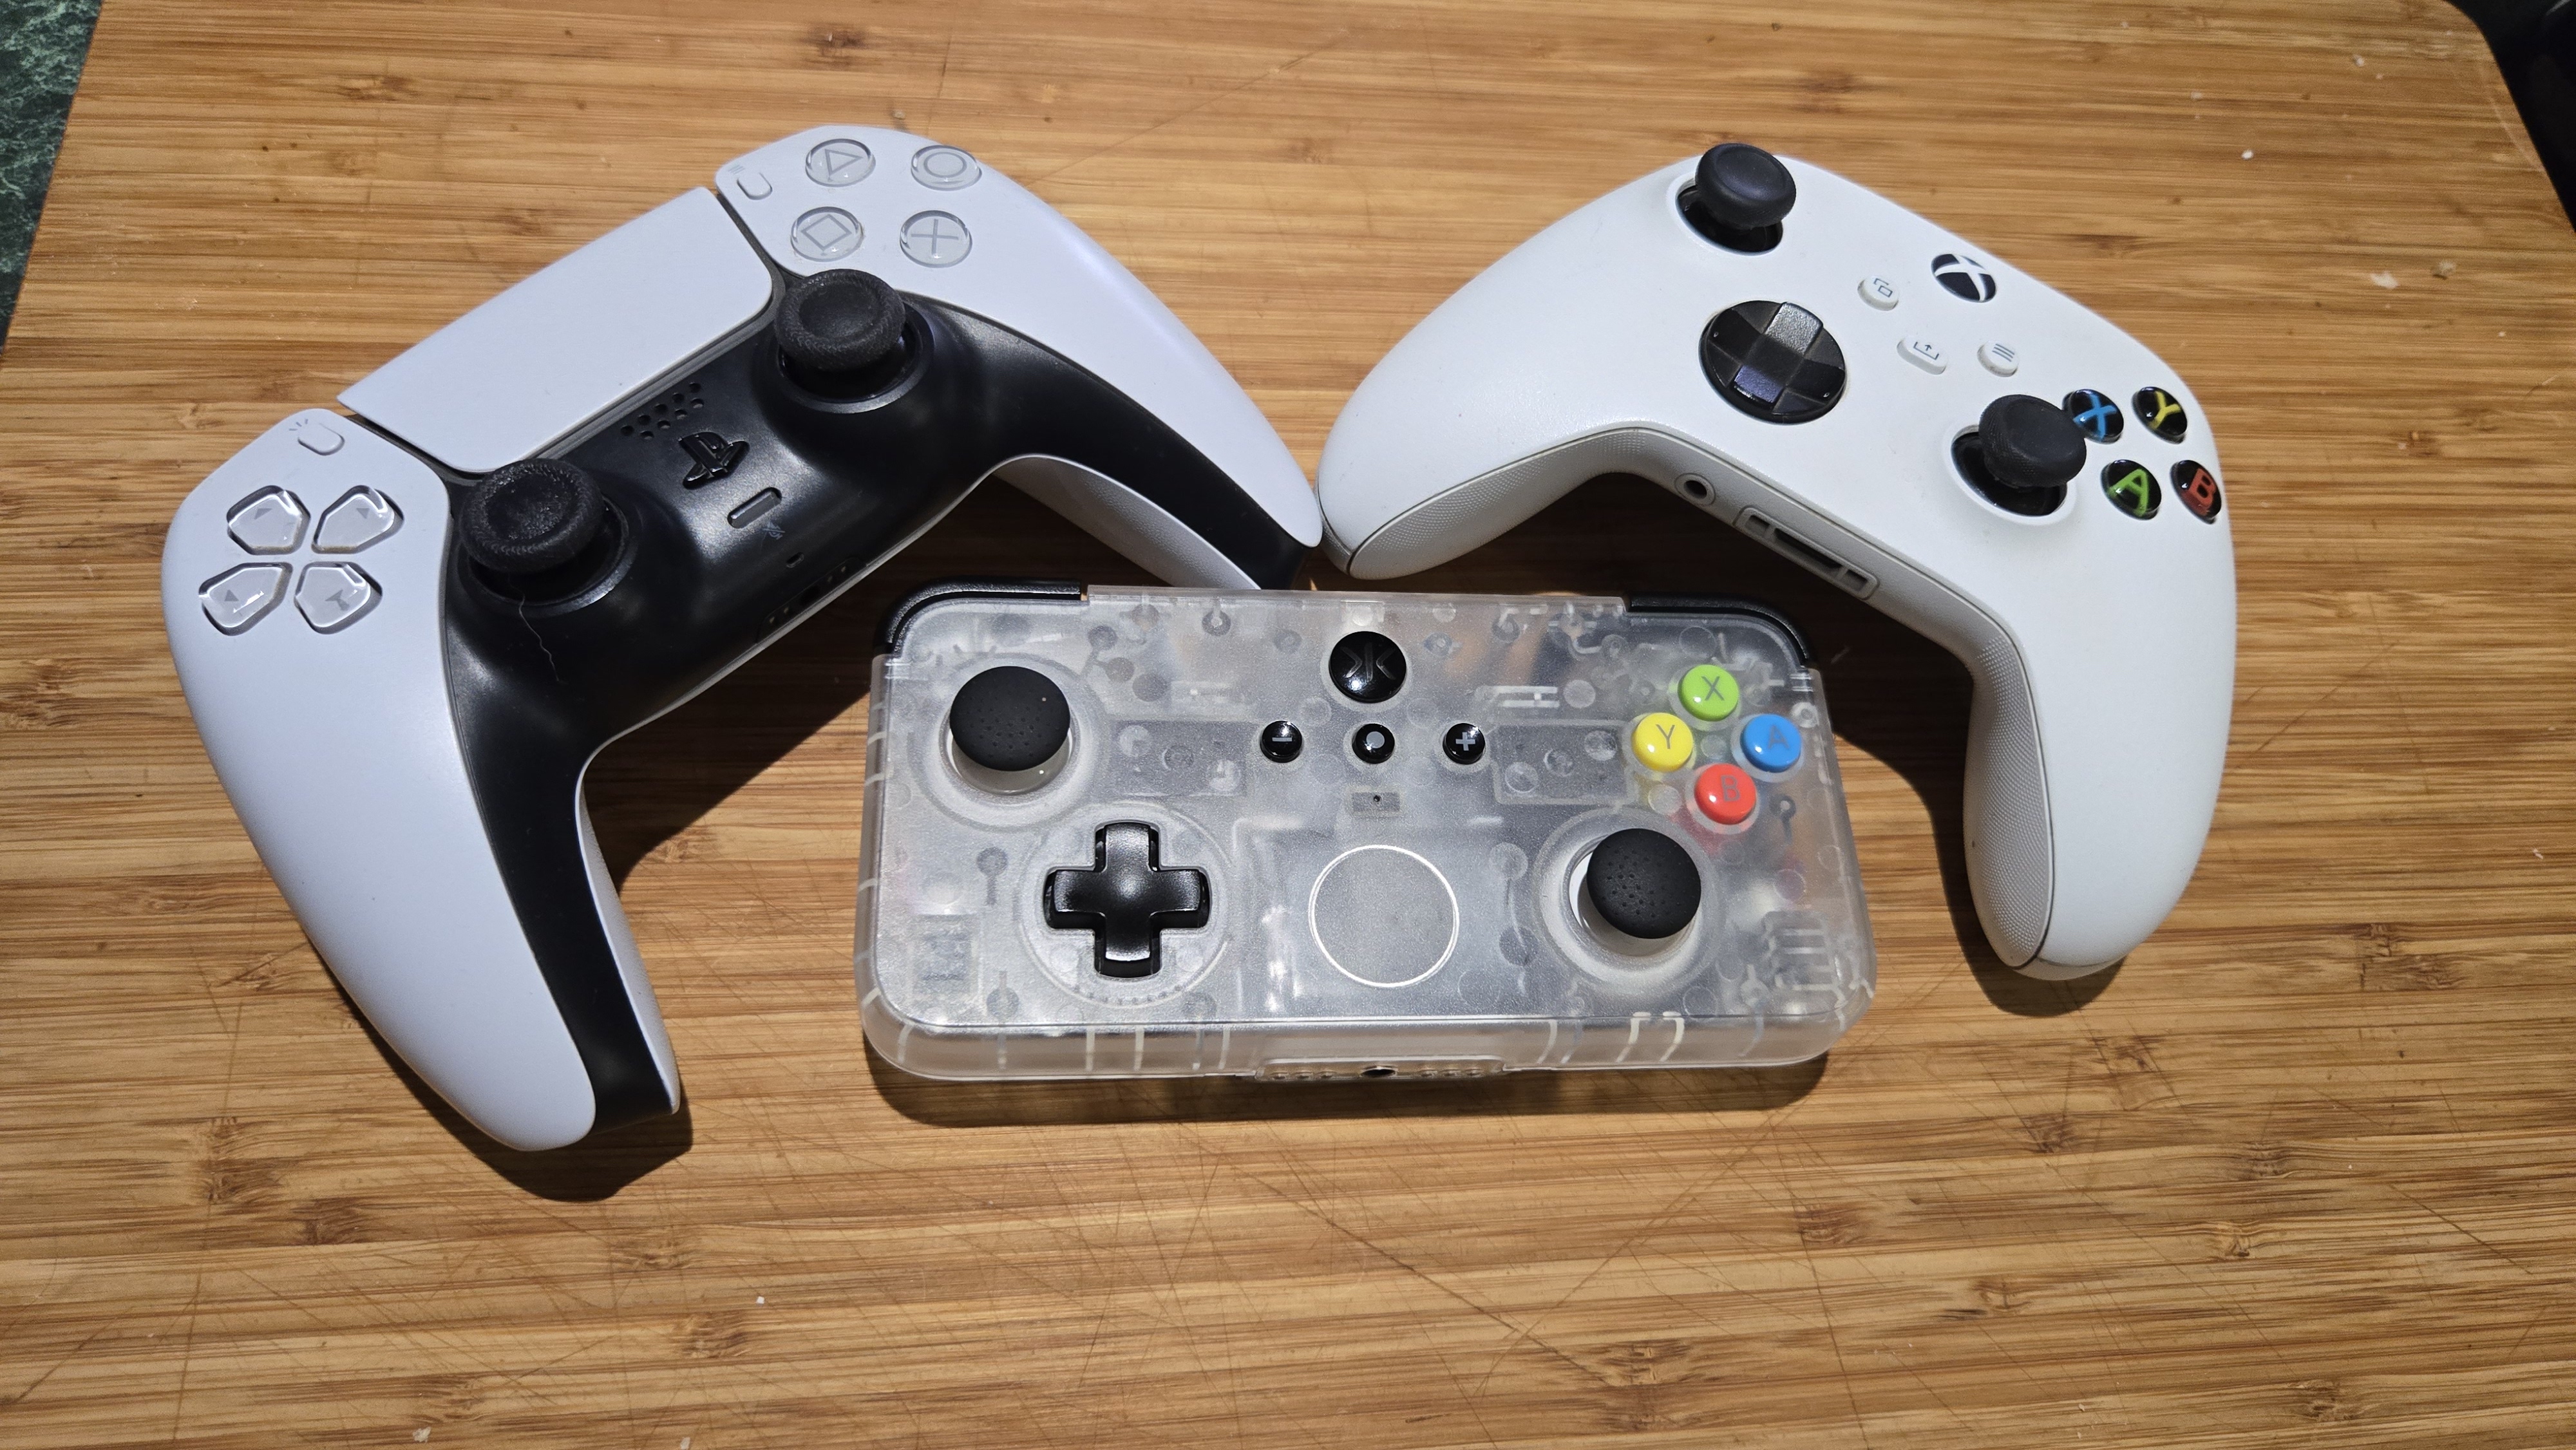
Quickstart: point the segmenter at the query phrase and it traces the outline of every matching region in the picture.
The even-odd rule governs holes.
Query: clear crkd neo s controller
[[[1012,481],[1169,580],[1221,588],[1281,585],[1320,533],[1318,509],[1294,461],[1223,368],[1124,269],[1046,205],[964,152],[896,131],[829,127],[780,142],[518,284],[348,389],[355,418],[307,410],[250,443],[181,504],[165,547],[162,590],[173,655],[209,753],[257,848],[323,958],[386,1041],[470,1121],[511,1147],[540,1150],[678,1105],[672,1054],[583,806],[583,773],[598,749],[705,688],[915,537],[987,476]]]
[[[2235,603],[2230,535],[2206,415],[2168,365],[2103,318],[1901,207],[1819,168],[1732,143],[1639,179],[1562,219],[1473,279],[1401,340],[1356,391],[1330,435],[1318,473],[1330,554],[1359,579],[1394,578],[1441,562],[1498,535],[1592,476],[1627,471],[1660,483],[1938,642],[1966,664],[1975,685],[1965,782],[1966,852],[1980,921],[2002,961],[2039,977],[2074,977],[2117,961],[2151,933],[2183,893],[2212,821],[2232,709]]]
[[[874,683],[855,966],[867,1037],[890,1063],[950,1078],[1237,1075],[1284,1079],[1480,1076],[1508,1070],[1778,1064],[1823,1053],[1871,1001],[1875,960],[1820,679],[1793,628],[1771,611],[1733,601],[1100,589],[988,584],[927,589],[896,610]]]

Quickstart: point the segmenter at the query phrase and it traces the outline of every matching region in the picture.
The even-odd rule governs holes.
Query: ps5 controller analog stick
[[[2081,471],[2087,456],[2083,431],[2059,407],[2037,397],[2016,394],[1998,398],[1983,411],[1976,438],[1987,470],[1997,484],[2009,489],[2032,491],[2063,487]]]
[[[460,509],[462,546],[471,560],[494,573],[514,576],[540,573],[569,563],[597,538],[606,519],[605,503],[597,483],[580,467],[559,459],[534,459],[502,466],[469,490]]]
[[[1046,675],[1022,666],[1001,665],[983,670],[958,691],[950,710],[950,731],[959,750],[973,763],[998,773],[1032,770],[1055,756],[1069,736],[1071,717],[1063,692]]]
[[[887,283],[870,273],[842,268],[789,280],[777,319],[776,334],[782,351],[796,367],[814,375],[835,376],[864,372],[886,361],[900,344],[906,313],[902,297]]]
[[[1707,218],[1728,231],[1750,233],[1781,224],[1797,200],[1795,181],[1785,166],[1765,150],[1748,144],[1729,142],[1708,149],[1696,164],[1694,205]]]
[[[1671,937],[1686,928],[1699,910],[1702,886],[1699,870],[1686,849],[1670,837],[1648,828],[1629,828],[1606,837],[1593,850],[1583,887],[1592,905],[1606,923],[1626,935],[1650,941]]]

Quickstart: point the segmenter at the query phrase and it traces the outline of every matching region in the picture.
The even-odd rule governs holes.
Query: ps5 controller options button
[[[294,596],[298,608],[315,631],[326,634],[341,631],[365,616],[379,602],[380,594],[374,580],[353,564],[314,564],[306,566]]]
[[[1364,704],[1381,704],[1396,695],[1407,679],[1407,665],[1401,648],[1385,635],[1370,631],[1357,631],[1342,637],[1334,646],[1328,659],[1328,673],[1335,687],[1349,699]]]
[[[282,488],[262,488],[235,506],[227,520],[227,532],[245,550],[254,554],[282,554],[292,552],[301,541],[309,515],[300,500]]]
[[[314,552],[330,554],[355,554],[393,534],[400,527],[401,513],[389,499],[371,487],[354,488],[325,511],[314,536]]]
[[[1686,710],[1699,720],[1712,722],[1724,719],[1735,711],[1740,701],[1740,685],[1732,673],[1721,666],[1712,663],[1694,666],[1683,675],[1678,688],[1678,695]]]
[[[900,245],[906,257],[920,265],[936,268],[952,266],[964,260],[972,249],[972,238],[965,224],[954,215],[941,211],[925,211],[905,220],[900,231]]]
[[[1720,825],[1737,825],[1748,819],[1758,805],[1758,793],[1753,777],[1733,764],[1720,762],[1706,767],[1694,781],[1693,801],[1704,816]]]
[[[1302,753],[1303,739],[1300,729],[1289,720],[1281,719],[1272,722],[1264,728],[1259,738],[1258,748],[1263,756],[1274,763],[1285,764],[1293,762]]]
[[[2185,440],[2188,429],[2188,416],[2178,400],[2166,390],[2156,387],[2139,389],[2132,399],[2132,406],[2143,424],[2159,438],[2169,443],[2179,443]]]
[[[1699,908],[1702,889],[1700,874],[1686,847],[1658,831],[1639,827],[1618,831],[1597,843],[1586,866],[1583,888],[1593,908],[1607,925],[1630,937],[1653,942],[1674,936],[1689,926]]]
[[[1443,736],[1442,750],[1447,759],[1460,766],[1472,766],[1481,761],[1486,749],[1486,736],[1480,727],[1468,722],[1460,722],[1451,726]]]
[[[1803,754],[1803,741],[1798,727],[1786,718],[1776,714],[1759,714],[1748,719],[1739,734],[1739,743],[1746,758],[1756,767],[1772,773],[1786,772],[1797,764]]]
[[[820,207],[804,212],[790,228],[790,243],[799,255],[813,261],[832,261],[849,255],[858,248],[863,238],[863,228],[849,212],[836,207]]]
[[[1696,737],[1689,726],[1679,717],[1666,712],[1655,712],[1643,716],[1632,728],[1631,743],[1639,760],[1653,770],[1663,772],[1677,770],[1688,764],[1696,749]]]
[[[958,749],[971,761],[989,770],[1010,773],[1032,770],[1054,757],[1070,736],[1071,714],[1062,690],[1048,676],[1024,666],[1000,665],[983,670],[959,689],[950,709],[949,726]]]
[[[2174,492],[2192,514],[2205,523],[2215,523],[2222,507],[2220,485],[2213,471],[2196,461],[2186,460],[2173,466],[2171,477]]]
[[[240,565],[207,582],[201,589],[201,602],[211,623],[225,635],[239,635],[268,614],[285,596],[290,566],[281,563]]]
[[[1838,402],[1846,381],[1845,359],[1837,341],[1814,313],[1789,302],[1753,301],[1734,305],[1713,318],[1703,333],[1700,352],[1703,371],[1716,390],[1739,410],[1764,421],[1796,424],[1820,417]]]
[[[2063,405],[2064,411],[2090,441],[2107,445],[2118,441],[2124,432],[2124,417],[2118,405],[2107,395],[2095,389],[2078,389],[2066,395]]]
[[[1159,836],[1152,826],[1133,821],[1106,823],[1095,834],[1094,863],[1090,869],[1071,867],[1050,870],[1045,881],[1044,908],[1047,925],[1060,930],[1090,930],[1094,935],[1093,966],[1100,975],[1121,979],[1148,978],[1161,970],[1160,937],[1163,930],[1204,927],[1209,920],[1209,892],[1205,872],[1190,868],[1164,868],[1159,861]]]
[[[805,172],[817,184],[834,187],[848,186],[866,178],[873,169],[874,161],[871,151],[864,143],[850,138],[831,138],[809,149],[805,162]]]
[[[911,174],[922,185],[941,191],[959,190],[972,185],[980,178],[980,167],[968,153],[955,147],[935,145],[917,151],[911,161]]]

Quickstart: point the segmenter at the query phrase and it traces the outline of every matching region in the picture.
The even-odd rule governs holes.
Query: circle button
[[[1823,416],[1839,400],[1846,382],[1845,358],[1837,341],[1813,312],[1787,302],[1753,301],[1738,304],[1716,315],[1704,331],[1700,348],[1701,365],[1711,385],[1737,409],[1766,422],[1801,423]]]
[[[1740,704],[1740,685],[1731,672],[1716,664],[1701,664],[1690,669],[1683,675],[1678,691],[1681,702],[1690,714],[1703,721],[1719,721],[1732,714]]]
[[[1729,763],[1716,763],[1701,771],[1694,784],[1693,801],[1704,816],[1721,825],[1737,825],[1750,818],[1758,804],[1758,792],[1753,778],[1741,768]]]
[[[835,207],[822,207],[806,211],[790,228],[791,246],[801,256],[817,262],[837,260],[857,250],[863,237],[863,229],[851,213]]]
[[[1696,749],[1696,738],[1688,725],[1679,717],[1666,712],[1656,712],[1643,716],[1632,729],[1631,742],[1640,761],[1655,771],[1666,772],[1681,768],[1689,762]]]
[[[952,266],[965,259],[972,248],[971,236],[962,220],[945,212],[929,211],[915,214],[903,224],[899,234],[901,248],[908,258],[921,265],[937,268]]]
[[[980,167],[969,154],[957,148],[946,146],[929,146],[915,153],[910,168],[915,179],[924,186],[943,191],[959,190],[972,185],[980,178]]]
[[[873,169],[873,156],[868,147],[854,138],[833,138],[817,144],[809,152],[805,161],[806,174],[817,184],[834,187],[848,186],[864,179]]]
[[[1774,773],[1786,772],[1798,764],[1803,752],[1803,742],[1798,727],[1784,717],[1774,714],[1762,714],[1751,717],[1742,728],[1739,743],[1745,755],[1755,767]]]

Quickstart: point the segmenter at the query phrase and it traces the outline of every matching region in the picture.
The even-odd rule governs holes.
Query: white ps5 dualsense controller
[[[1965,663],[1975,684],[1965,786],[1966,853],[1979,918],[2001,960],[2040,978],[2079,977],[2122,959],[2169,914],[2194,870],[2214,812],[2233,694],[2235,599],[2229,527],[2206,417],[2175,371],[2115,326],[1997,258],[1848,180],[1744,144],[1728,144],[1646,176],[1570,214],[1496,263],[1426,317],[1364,380],[1331,431],[1318,474],[1328,553],[1359,579],[1393,578],[1435,565],[1499,535],[1591,477],[1630,472],[1670,489],[1944,646]]]
[[[672,1052],[583,801],[583,776],[598,750],[718,680],[914,539],[988,476],[1012,482],[1169,581],[1217,589],[1283,585],[1321,534],[1320,514],[1295,460],[1218,361],[1124,268],[1045,203],[963,151],[899,131],[826,127],[779,141],[513,286],[347,389],[344,414],[307,409],[252,440],[181,503],[164,548],[162,589],[172,654],[208,753],[261,856],[325,962],[390,1046],[471,1122],[512,1148],[545,1149],[679,1106]]]

